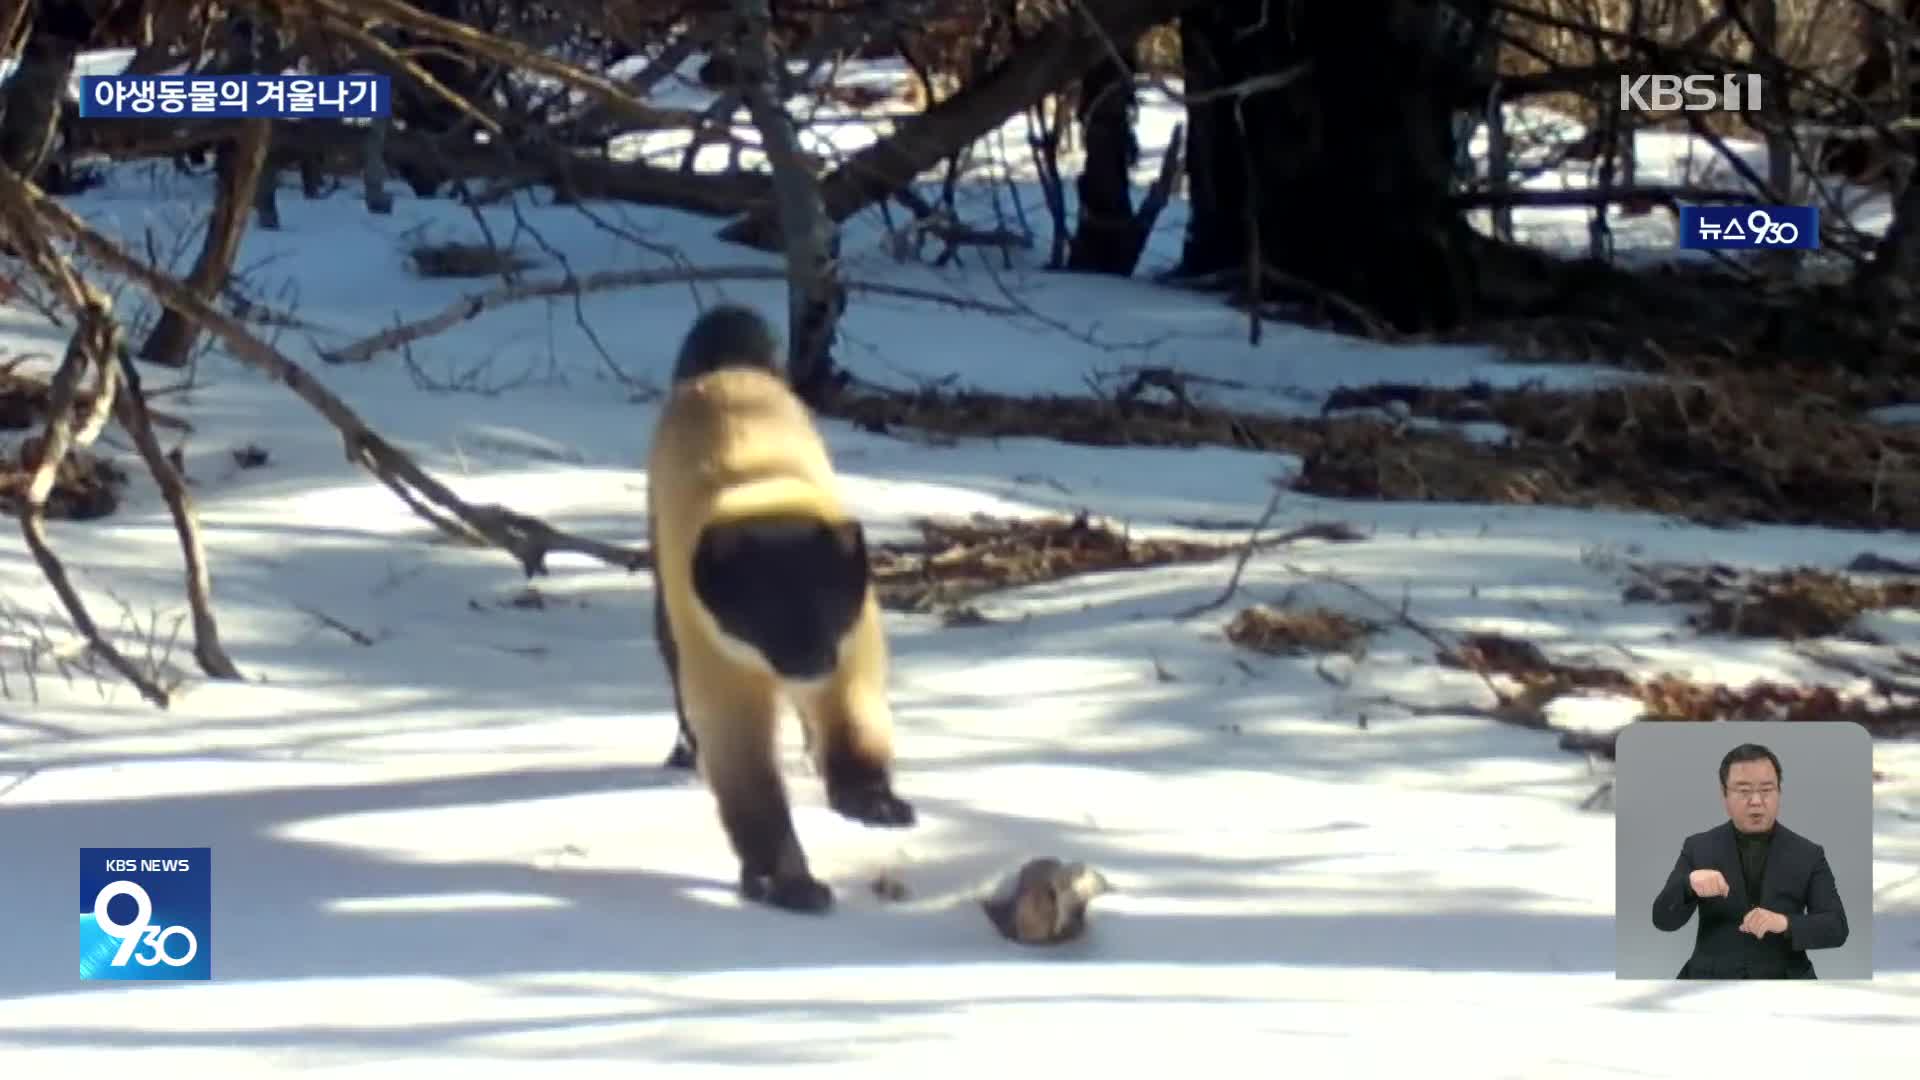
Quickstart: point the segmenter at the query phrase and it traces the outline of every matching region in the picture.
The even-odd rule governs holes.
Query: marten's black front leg
[[[674,746],[663,765],[668,768],[694,770],[697,764],[697,742],[688,725],[683,697],[679,686],[678,653],[667,615],[665,601],[656,576],[654,600],[654,629],[657,645],[668,674],[674,700],[678,731]]]

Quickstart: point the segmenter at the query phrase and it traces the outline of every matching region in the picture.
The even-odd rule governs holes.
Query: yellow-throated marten
[[[911,826],[916,811],[892,791],[891,715],[887,692],[888,650],[870,577],[863,527],[841,504],[830,459],[808,410],[783,378],[771,329],[755,311],[722,305],[696,319],[680,346],[670,392],[655,429],[648,467],[648,502],[657,640],[672,683],[680,732],[668,765],[697,766],[718,802],[721,821],[740,860],[742,895],[789,910],[820,911],[832,905],[832,890],[812,876],[797,837],[776,757],[778,703],[784,696],[799,714],[831,807],[846,817],[876,826]]]

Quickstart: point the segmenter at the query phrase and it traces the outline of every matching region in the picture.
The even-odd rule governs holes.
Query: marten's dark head
[[[782,374],[776,338],[769,324],[756,311],[741,305],[727,304],[714,307],[701,315],[689,329],[681,345],[673,374],[674,382],[693,378],[726,368],[752,368]]]

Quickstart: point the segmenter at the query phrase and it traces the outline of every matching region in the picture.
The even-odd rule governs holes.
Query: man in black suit
[[[1842,946],[1849,935],[1844,908],[1822,846],[1778,823],[1782,773],[1778,758],[1763,745],[1743,744],[1725,754],[1718,771],[1728,822],[1687,837],[1666,883],[1652,904],[1654,927],[1667,933],[1682,928],[1697,908],[1699,916],[1693,953],[1677,975],[1683,979],[1817,978],[1806,950]]]

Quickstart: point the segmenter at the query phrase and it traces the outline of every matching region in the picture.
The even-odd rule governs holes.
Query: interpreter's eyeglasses
[[[1778,794],[1779,789],[1778,785],[1763,785],[1759,786],[1745,785],[1735,785],[1728,789],[1732,795],[1743,801],[1750,801],[1757,796],[1763,800],[1770,799]]]

